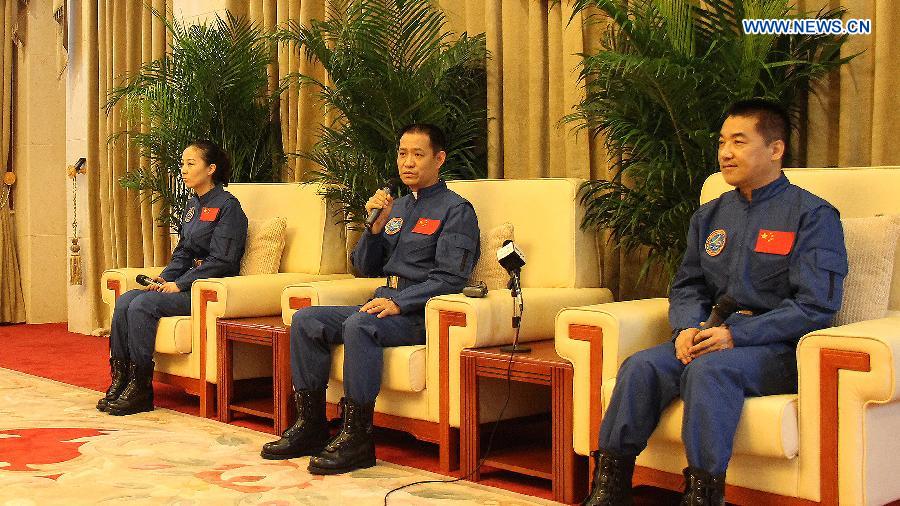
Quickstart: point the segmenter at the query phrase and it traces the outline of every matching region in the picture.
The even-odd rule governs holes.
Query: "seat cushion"
[[[164,317],[160,319],[156,336],[155,351],[159,353],[170,354],[190,354],[192,350],[191,321],[190,316],[176,316],[174,317]]]
[[[733,453],[742,455],[792,459],[798,454],[799,444],[797,394],[787,394],[746,398],[734,441]],[[684,404],[681,399],[677,399],[664,410],[659,424],[651,437],[651,442],[656,441],[674,444],[682,444],[681,432],[684,409]],[[603,407],[606,412],[611,397],[615,381],[609,380],[603,383]]]
[[[382,389],[411,392],[422,392],[425,388],[425,379],[426,349],[425,345],[413,345],[384,348],[384,366],[382,376]],[[332,359],[331,378],[337,381],[343,382],[344,346],[338,346],[333,349]]]

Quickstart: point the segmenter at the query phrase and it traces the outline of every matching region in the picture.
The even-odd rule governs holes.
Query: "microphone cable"
[[[513,350],[508,353],[506,379],[506,396],[502,407],[498,414],[491,430],[485,450],[478,463],[474,469],[464,476],[447,480],[421,480],[397,487],[387,492],[384,497],[384,506],[388,505],[388,497],[393,493],[414,486],[433,483],[448,484],[466,480],[479,472],[491,451],[496,431],[508,406],[511,396],[511,369],[513,358],[516,354],[514,350],[517,346],[519,338],[520,325],[516,325],[513,344]],[[524,300],[521,289],[518,292],[518,297],[513,298],[513,317],[514,321],[520,322],[522,313],[524,309]]]

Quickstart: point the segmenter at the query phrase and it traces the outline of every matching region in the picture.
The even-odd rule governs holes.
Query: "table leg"
[[[462,476],[472,481],[478,481],[480,477],[480,472],[474,472],[477,467],[480,455],[479,412],[479,383],[476,371],[476,360],[465,356],[461,356],[461,378],[462,386],[461,390],[460,427],[461,453],[460,457],[461,467],[460,471]]]
[[[553,474],[552,481],[553,497],[555,501],[570,504],[582,499],[587,494],[587,472],[586,459],[576,454],[573,448],[572,421],[573,405],[572,394],[573,372],[570,368],[554,368],[552,372],[551,386],[552,392],[552,444]]]
[[[226,332],[220,332],[219,345],[219,365],[218,370],[219,374],[218,395],[218,419],[224,423],[229,423],[231,419],[230,403],[233,391],[233,341],[229,340]]]

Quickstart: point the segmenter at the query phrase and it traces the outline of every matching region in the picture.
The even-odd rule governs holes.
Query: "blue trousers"
[[[686,366],[675,357],[674,343],[669,342],[637,353],[627,359],[620,368],[611,401],[601,423],[599,448],[621,456],[636,456],[646,448],[648,440],[658,423],[665,407],[678,396],[685,402],[682,435],[689,465],[714,474],[724,473],[731,457],[735,432],[746,397],[793,393],[797,392],[797,373],[795,349],[791,344],[783,343],[762,346],[740,347],[708,353],[695,359]]]
[[[297,311],[292,318],[291,331],[291,361],[293,385],[296,390],[322,390],[327,387],[331,365],[331,346],[344,344],[344,368],[343,372],[345,396],[360,404],[369,404],[374,402],[380,390],[383,367],[383,348],[397,346],[421,344],[425,343],[424,314],[396,315],[380,319],[373,315],[359,312],[360,306],[312,306]]]
[[[110,353],[112,357],[128,359],[141,366],[150,366],[153,362],[153,355],[157,328],[161,317],[191,315],[191,292],[166,293],[137,290],[130,290],[121,295],[116,301],[111,324],[110,341]]]

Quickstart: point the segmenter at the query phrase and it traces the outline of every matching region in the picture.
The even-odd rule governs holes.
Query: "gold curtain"
[[[602,142],[559,122],[584,95],[577,81],[578,53],[595,49],[603,27],[597,24],[585,27],[581,15],[571,21],[571,2],[565,0],[549,11],[547,0],[436,0],[448,17],[450,28],[456,32],[485,33],[492,58],[488,63],[489,176],[505,178],[574,177],[594,179],[610,177],[606,153]],[[900,105],[900,94],[894,93],[899,75],[900,39],[890,37],[890,27],[900,19],[900,4],[886,0],[802,0],[798,6],[805,11],[816,11],[822,7],[843,5],[849,9],[848,17],[873,19],[873,36],[852,35],[843,53],[866,52],[825,81],[817,97],[811,97],[801,133],[799,162],[808,166],[838,166],[900,164],[900,157],[890,150],[890,135],[900,127],[900,120],[894,112]],[[618,300],[663,295],[665,282],[653,277],[638,284],[638,270],[644,258],[622,254],[603,238],[599,246],[604,285],[612,289]],[[292,90],[285,94],[281,114],[286,151],[307,149],[314,141],[316,128],[324,112],[315,106],[308,91],[303,96]],[[235,14],[247,14],[267,27],[290,19],[303,21],[324,15],[326,0],[231,0],[229,6]],[[282,76],[309,64],[293,49],[279,48],[277,75]],[[299,179],[304,168],[296,163],[293,180]]]
[[[108,142],[112,134],[125,126],[121,106],[116,106],[108,116],[104,110],[108,92],[121,83],[126,76],[137,72],[142,63],[161,57],[167,49],[167,34],[163,22],[152,15],[141,0],[94,0],[78,2],[81,8],[79,33],[84,37],[81,72],[87,72],[88,100],[88,171],[86,177],[90,217],[88,229],[82,234],[88,237],[92,254],[86,265],[85,281],[89,284],[96,323],[101,324],[100,276],[105,269],[119,267],[161,266],[167,264],[170,254],[169,231],[158,226],[153,219],[161,210],[137,192],[121,188],[118,180],[125,172],[148,164],[123,136],[114,142]],[[149,4],[159,12],[171,12],[171,0],[152,0]]]
[[[560,122],[584,96],[584,89],[578,82],[579,53],[596,49],[604,26],[598,23],[584,25],[584,13],[572,18],[571,2],[564,0],[549,10],[547,0],[439,0],[440,5],[447,14],[452,29],[457,32],[485,33],[491,58],[488,62],[489,177],[511,178],[564,177],[597,179],[610,177],[608,155],[600,139],[590,138],[587,132]],[[637,255],[625,255],[608,242],[608,236],[603,235],[598,245],[603,286],[610,288],[618,300],[661,295],[665,286],[652,276],[638,284],[639,267],[644,259]]]
[[[9,196],[11,188],[0,180],[0,322],[21,322],[25,320],[25,309],[16,246],[16,238],[10,213]],[[14,65],[14,38],[18,17],[17,0],[0,0],[0,66],[2,73],[0,79],[0,154],[0,175],[11,171],[9,155],[11,150],[13,124],[12,123]]]
[[[869,35],[850,35],[841,52],[845,56],[863,52],[822,83],[817,96],[810,97],[808,104],[808,123],[801,130],[801,155],[799,161],[808,167],[900,165],[900,155],[893,145],[893,134],[900,129],[900,119],[896,113],[900,108],[900,94],[896,91],[900,81],[900,38],[893,37],[892,29],[900,20],[900,3],[892,0],[804,0],[798,3],[801,10],[814,12],[823,7],[832,8],[842,6],[849,10],[845,18],[871,19],[873,33]]]
[[[279,118],[281,122],[284,149],[286,153],[295,153],[309,151],[315,143],[319,126],[325,121],[326,113],[312,88],[298,89],[296,85],[292,85],[281,97]],[[237,16],[244,15],[265,29],[270,30],[277,26],[286,26],[288,21],[307,23],[312,19],[324,19],[326,12],[326,0],[229,0],[226,7]],[[327,79],[327,75],[319,64],[309,62],[296,48],[281,43],[277,50],[277,63],[270,66],[269,75],[271,88],[276,87],[280,79],[292,73],[301,72],[323,80]],[[307,171],[312,168],[311,163],[292,156],[282,176],[283,181],[302,181]]]

